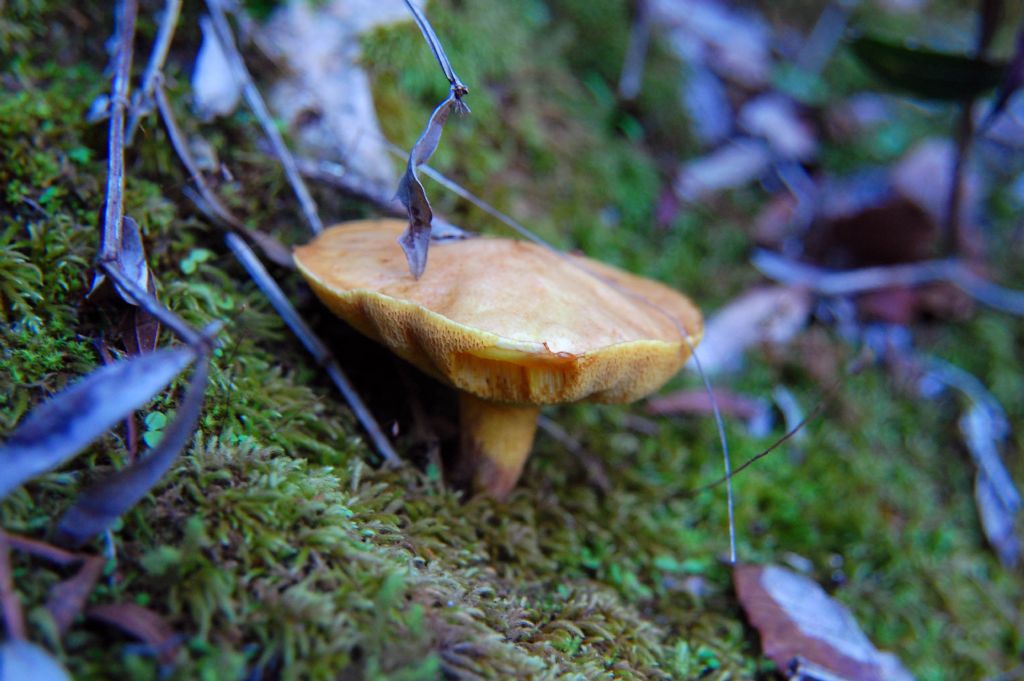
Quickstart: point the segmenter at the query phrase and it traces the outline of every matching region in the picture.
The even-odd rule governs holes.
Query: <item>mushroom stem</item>
[[[459,401],[461,428],[461,465],[471,472],[473,491],[484,493],[499,501],[504,500],[516,484],[532,446],[537,427],[537,419],[540,413],[539,406],[500,403],[480,398],[460,390]]]

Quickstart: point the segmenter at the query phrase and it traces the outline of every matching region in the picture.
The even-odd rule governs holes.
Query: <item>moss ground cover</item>
[[[597,490],[580,461],[542,434],[519,489],[506,504],[458,498],[422,454],[408,403],[436,401],[440,436],[453,413],[442,389],[416,377],[321,313],[294,273],[275,272],[329,338],[413,465],[382,472],[344,405],[184,196],[185,179],[160,128],[150,119],[128,157],[127,212],[141,224],[161,299],[195,324],[228,319],[198,435],[167,479],[117,526],[106,572],[90,603],[134,601],[164,614],[183,637],[174,679],[232,679],[262,668],[271,678],[434,679],[752,678],[770,672],[730,590],[723,492],[686,493],[719,475],[721,463],[713,424],[702,419],[643,421],[640,406],[570,406],[550,413],[606,467],[611,487]],[[629,112],[617,106],[612,91],[629,24],[617,2],[458,3],[432,2],[430,15],[471,95],[474,116],[448,125],[436,165],[558,244],[666,281],[713,309],[758,279],[746,261],[751,218],[765,197],[759,189],[742,190],[681,212],[665,230],[652,227],[654,206],[673,159],[691,152],[667,54],[656,48],[644,97]],[[894,649],[921,679],[977,678],[1012,668],[1024,650],[1022,574],[1002,569],[984,544],[973,505],[973,469],[960,443],[955,400],[923,403],[877,368],[845,380],[823,417],[808,426],[806,439],[766,459],[736,480],[740,555],[750,561],[781,561],[791,552],[809,560],[814,576],[852,609],[879,647]],[[83,302],[97,246],[106,152],[106,128],[84,120],[90,101],[107,88],[103,42],[112,30],[109,6],[23,0],[7,3],[0,27],[0,432],[8,432],[35,404],[99,364],[97,340],[120,349],[124,310],[104,301]],[[217,189],[233,209],[290,244],[304,237],[283,174],[259,148],[259,133],[248,113],[190,128],[206,137],[234,175]],[[145,650],[80,621],[61,640],[43,606],[50,586],[67,575],[23,556],[15,556],[16,587],[29,612],[30,636],[55,651],[77,678],[153,679],[158,663]],[[390,138],[409,145],[445,87],[413,24],[368,35],[364,51],[383,125]],[[1024,424],[1024,323],[983,310],[967,323],[922,329],[922,345],[979,376],[1001,400],[1014,424]],[[73,463],[24,487],[0,505],[3,528],[41,538],[83,485],[126,460],[124,428],[104,437]],[[818,328],[787,352],[757,353],[732,387],[761,395],[784,382],[805,405],[815,403],[850,350],[830,332]],[[187,13],[168,72],[181,119],[189,121],[185,82],[197,34]],[[437,207],[462,225],[497,231],[482,215],[428,184]],[[367,207],[318,189],[325,221],[365,215]],[[991,236],[996,253],[1012,238],[1013,214],[996,195]],[[174,413],[180,384],[139,414],[140,430]],[[754,454],[769,443],[732,426],[729,433],[737,460]],[[994,260],[996,277],[1012,286],[1024,283],[1010,258]],[[144,3],[140,36],[151,37],[156,3]],[[863,151],[828,149],[839,166]],[[1017,454],[1024,444],[1018,427],[1008,450]],[[1024,473],[1019,454],[1010,462],[1019,479]],[[682,376],[671,387],[697,385]]]

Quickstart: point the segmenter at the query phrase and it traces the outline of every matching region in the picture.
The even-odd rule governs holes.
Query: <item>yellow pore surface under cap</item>
[[[427,269],[418,281],[409,274],[404,254],[395,241],[407,225],[399,220],[369,220],[335,225],[295,252],[295,262],[320,299],[339,317],[429,374],[484,399],[516,403],[553,404],[587,399],[604,402],[628,402],[653,392],[679,370],[691,351],[679,332],[681,328],[695,346],[703,331],[701,314],[688,298],[665,286],[581,256],[562,256],[530,242],[485,237],[431,244]]]

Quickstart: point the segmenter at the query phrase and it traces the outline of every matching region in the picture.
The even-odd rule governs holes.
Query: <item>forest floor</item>
[[[445,449],[456,440],[453,397],[328,316],[292,270],[271,269],[300,309],[328,341],[409,465],[384,469],[349,410],[185,194],[188,180],[155,116],[148,118],[127,157],[126,213],[141,225],[160,300],[196,326],[226,319],[197,434],[166,478],[95,546],[108,560],[89,604],[134,602],[162,615],[180,637],[172,678],[411,679],[622,679],[753,678],[773,673],[732,589],[724,487],[690,493],[722,475],[715,422],[705,415],[651,416],[642,405],[566,405],[545,412],[590,454],[581,459],[542,431],[520,484],[506,503],[463,498],[446,484],[415,425],[414,411],[425,407]],[[815,321],[782,346],[754,346],[741,370],[714,380],[735,393],[768,397],[782,385],[807,412],[824,399],[825,409],[791,442],[735,478],[737,550],[742,562],[798,565],[848,607],[877,647],[895,652],[919,680],[994,678],[1019,667],[1024,648],[1024,574],[1001,564],[984,537],[975,505],[974,469],[957,423],[964,405],[954,395],[928,402],[881,364],[847,376],[844,367],[860,353],[836,327]],[[558,245],[660,280],[690,295],[709,315],[764,278],[749,264],[756,219],[773,193],[763,182],[737,187],[658,215],[675,165],[701,153],[678,93],[682,67],[656,38],[639,99],[623,107],[613,94],[631,26],[626,10],[611,0],[512,3],[440,1],[429,4],[429,14],[471,96],[472,116],[450,121],[432,164]],[[111,3],[6,2],[0,23],[0,433],[7,434],[34,406],[102,363],[100,344],[120,355],[125,345],[126,309],[112,301],[85,301],[98,244],[106,171],[107,125],[86,121],[91,102],[110,89],[105,42],[113,30]],[[307,240],[295,199],[246,109],[200,124],[189,109],[189,75],[200,38],[196,6],[186,7],[167,69],[168,87],[188,134],[205,139],[221,166],[216,191],[233,211],[290,246]],[[1003,449],[1011,473],[1024,480],[1024,320],[972,305],[958,317],[912,321],[916,348],[974,374],[1001,403],[1013,430]],[[45,605],[51,588],[71,573],[21,553],[13,553],[14,586],[27,614],[29,638],[53,652],[77,679],[150,679],[160,666],[152,651],[82,618],[60,636]],[[363,38],[363,57],[384,135],[408,148],[448,88],[412,22],[378,29]],[[130,441],[119,427],[65,467],[28,483],[0,504],[3,530],[42,540],[85,484],[124,464]],[[909,108],[867,138],[821,140],[819,168],[835,175],[895,163],[920,140],[952,131],[956,109]],[[1024,287],[1015,199],[1004,182],[983,191],[988,276],[1009,287]],[[428,182],[436,211],[466,228],[502,234],[501,224]],[[867,85],[848,55],[839,54],[815,83],[837,100]],[[313,183],[325,223],[374,215],[372,206]],[[726,427],[735,462],[756,455],[786,431],[781,424],[757,436],[731,418]],[[177,407],[184,381],[138,413],[140,435],[156,432]],[[142,69],[160,4],[146,1],[141,9],[135,68]],[[969,26],[969,12],[934,2],[932,21]],[[807,31],[813,19],[783,5],[772,11]],[[664,391],[701,387],[686,371]],[[903,18],[907,31],[921,29],[921,18]],[[256,52],[254,70],[273,71]]]

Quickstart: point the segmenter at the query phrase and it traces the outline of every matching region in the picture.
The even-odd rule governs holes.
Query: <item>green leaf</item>
[[[910,47],[894,41],[870,36],[859,36],[850,41],[849,46],[856,58],[880,80],[887,84],[922,98],[959,101],[974,98],[994,88],[1002,81],[1007,65],[1001,62],[994,62],[958,54],[942,52],[924,48]]]
[[[71,148],[68,152],[68,158],[78,164],[81,165],[87,164],[91,159],[92,153],[90,149],[83,146]]]
[[[184,260],[180,263],[180,267],[183,273],[187,274],[191,274],[195,272],[199,264],[208,260],[214,256],[213,252],[204,248],[197,248],[192,250]]]
[[[166,425],[168,420],[166,415],[159,411],[155,411],[150,413],[145,417],[144,422],[148,430],[162,430]]]
[[[161,430],[154,430],[152,431],[148,431],[143,434],[142,438],[146,445],[151,448],[155,448],[160,443],[165,433]]]

